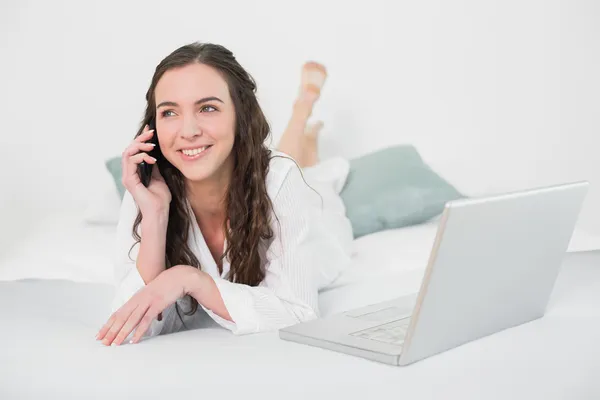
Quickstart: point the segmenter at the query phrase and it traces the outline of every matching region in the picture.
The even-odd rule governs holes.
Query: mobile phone
[[[150,183],[152,172],[153,164],[149,164],[143,161],[138,165],[138,174],[143,185],[147,187]],[[151,119],[148,125],[150,130],[154,129],[154,132],[151,138],[147,143],[154,143],[155,145],[154,149],[147,153],[158,160],[159,160],[162,154],[159,145],[157,137],[157,133],[154,119]]]

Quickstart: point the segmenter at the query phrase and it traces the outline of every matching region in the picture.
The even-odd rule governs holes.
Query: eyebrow
[[[206,97],[198,100],[193,104],[198,105],[211,101],[216,101],[220,102],[224,104],[222,100],[217,97],[212,96],[210,97]],[[157,109],[161,107],[166,106],[179,107],[179,106],[176,102],[168,101],[164,101],[157,105]]]

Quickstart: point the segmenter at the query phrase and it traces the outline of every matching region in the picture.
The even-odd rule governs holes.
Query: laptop
[[[582,181],[485,197],[461,199],[446,203],[439,222],[436,236],[419,292],[415,294],[290,326],[279,330],[281,339],[319,347],[393,365],[407,365],[482,337],[534,320],[543,316],[577,221],[589,184]]]

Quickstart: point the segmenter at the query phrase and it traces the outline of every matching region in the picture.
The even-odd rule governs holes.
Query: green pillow
[[[346,207],[346,213],[352,225],[355,238],[383,230],[397,228],[422,223],[441,213],[446,202],[464,197],[451,185],[430,169],[423,161],[415,148],[409,145],[403,145],[384,149],[350,160],[350,171],[340,195]],[[105,165],[112,176],[121,200],[126,190],[121,181],[121,156],[116,156],[106,161]]]
[[[121,183],[122,175],[121,156],[117,156],[110,159],[105,162],[106,167],[112,176],[117,190],[121,199],[123,199],[125,191],[125,187]]]
[[[464,197],[451,185],[433,171],[424,163],[416,149],[410,145],[403,145],[384,149],[350,160],[350,171],[345,185],[340,194],[346,208],[347,215],[352,225],[355,238],[383,230],[403,227],[422,223],[440,214],[443,210],[446,202]]]

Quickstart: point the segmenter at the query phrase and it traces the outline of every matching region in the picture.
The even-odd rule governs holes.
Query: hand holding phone
[[[153,164],[142,161],[138,166],[138,172],[141,181],[144,186],[148,187],[151,179],[152,175]],[[150,139],[147,143],[153,144],[155,146],[147,153],[152,157],[158,160],[158,156],[160,155],[160,151],[156,133],[156,130],[154,120],[151,120],[148,126],[149,130],[154,132]]]
[[[124,151],[122,155],[122,182],[126,189],[133,197],[143,215],[149,215],[153,213],[168,211],[171,198],[171,193],[158,168],[153,166],[163,157],[159,147],[156,132],[148,125],[143,130]]]

